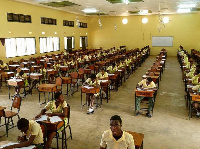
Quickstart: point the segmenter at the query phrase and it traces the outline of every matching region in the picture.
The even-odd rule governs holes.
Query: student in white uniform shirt
[[[152,89],[157,87],[156,86],[155,84],[149,76],[147,79],[143,79],[142,81],[137,84],[137,87],[144,88]],[[153,98],[149,98],[148,112],[146,114],[147,117],[151,118],[153,116],[149,113],[151,113],[153,107],[154,101],[154,99]],[[134,100],[136,100],[136,106],[135,104],[136,108],[136,115],[137,115],[141,114],[139,113],[140,107],[140,101],[143,100],[144,97],[138,97]]]
[[[89,112],[86,114],[93,114],[94,110],[94,101],[97,96],[99,96],[100,93],[92,94],[94,93],[87,93],[86,96],[86,98],[88,102],[89,109],[87,111]],[[95,74],[93,74],[92,73],[91,78],[88,78],[83,85],[88,85],[97,87],[100,86],[100,81],[97,79]]]
[[[101,71],[95,76],[99,79],[108,79],[108,73],[104,71],[104,68],[101,68]]]
[[[100,146],[100,149],[135,149],[135,147],[134,140],[132,135],[122,130],[122,121],[120,117],[121,116],[115,115],[110,118],[110,129],[104,132],[102,135]]]

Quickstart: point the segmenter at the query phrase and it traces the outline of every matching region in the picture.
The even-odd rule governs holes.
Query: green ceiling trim
[[[129,11],[130,14],[139,14],[140,11]]]
[[[124,3],[124,0],[105,0],[113,4],[120,3]],[[143,0],[129,0],[129,3],[138,2],[143,2]]]
[[[63,1],[61,2],[55,2],[43,3],[39,3],[41,4],[53,7],[61,7],[72,6],[77,5],[77,4],[67,1]],[[80,6],[80,5],[79,4],[79,6]]]
[[[191,11],[200,11],[200,8],[192,8]]]
[[[109,14],[103,13],[86,13],[86,15],[107,15]]]
[[[129,11],[129,14],[140,14],[140,11]],[[152,11],[150,10],[148,10],[148,13],[152,13]]]

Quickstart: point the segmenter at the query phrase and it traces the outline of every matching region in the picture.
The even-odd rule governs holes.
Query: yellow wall
[[[166,24],[166,28],[159,32],[157,28],[159,19],[157,15],[146,16],[150,21],[146,24],[142,24],[141,21],[144,16],[132,16],[126,17],[128,20],[128,24],[124,25],[121,22],[124,17],[115,17],[101,16],[101,21],[103,25],[102,31],[99,27],[98,22],[99,17],[87,17],[79,15],[79,20],[82,22],[88,23],[88,28],[86,29],[74,27],[63,27],[63,20],[75,20],[76,15],[74,14],[64,12],[49,8],[36,6],[28,4],[6,0],[0,0],[0,21],[1,19],[0,28],[0,38],[19,37],[36,37],[36,46],[37,54],[33,56],[35,57],[40,55],[39,46],[39,37],[51,37],[55,36],[60,37],[60,50],[62,51],[64,48],[64,36],[75,36],[75,49],[79,49],[79,37],[84,36],[88,33],[89,48],[95,48],[104,47],[102,48],[118,47],[121,45],[126,45],[127,49],[140,48],[147,45],[151,45],[151,36],[174,36],[174,43],[173,47],[166,47],[169,55],[175,56],[179,45],[182,45],[185,49],[189,51],[193,48],[199,51],[200,45],[199,41],[200,39],[200,32],[199,28],[200,24],[200,14],[189,14],[167,15],[170,19],[170,23]],[[7,22],[7,12],[10,12],[18,14],[24,14],[31,15],[32,19],[32,23]],[[46,17],[53,18],[57,19],[57,25],[46,25],[40,24],[40,17]],[[0,57],[3,61],[8,62],[11,58],[6,59],[5,54],[5,48],[0,42]],[[156,56],[162,47],[152,47],[151,54]],[[115,21],[117,24],[117,32],[114,28]],[[13,60],[18,60],[23,57],[17,57]],[[32,56],[25,56],[22,58],[28,58]],[[43,30],[47,34],[42,35]],[[29,31],[33,33],[29,36]],[[56,35],[53,33],[55,32],[59,33]],[[11,34],[7,33],[11,30]]]
[[[90,33],[90,46],[94,48],[101,46],[104,48],[109,48],[114,46],[118,47],[121,45],[126,45],[128,50],[129,49],[135,48],[139,47],[140,48],[147,45],[151,45],[151,36],[173,36],[174,38],[173,47],[164,47],[168,50],[168,55],[175,56],[179,45],[182,45],[185,49],[189,51],[193,48],[199,51],[200,45],[200,14],[179,14],[177,15],[167,15],[170,19],[170,23],[166,24],[166,28],[159,32],[157,28],[158,26],[158,19],[159,21],[158,15],[147,16],[132,16],[126,17],[128,20],[128,24],[124,25],[122,23],[122,19],[125,17],[114,17],[102,16],[100,17],[103,27],[102,31],[99,27],[98,22],[99,17],[95,17],[91,18],[89,31]],[[151,54],[156,56],[162,47],[152,47]],[[141,20],[145,17],[149,20],[147,24],[142,24]],[[113,28],[116,21],[118,30],[117,31]]]
[[[74,14],[68,13],[61,11],[56,10],[43,7],[36,6],[28,4],[6,0],[0,0],[0,38],[19,37],[35,37],[36,39],[36,47],[37,53],[35,57],[40,55],[39,46],[39,37],[60,37],[60,50],[62,51],[64,48],[64,37],[67,36],[74,36],[75,38],[75,49],[79,49],[79,40],[80,36],[86,36],[86,33],[89,33],[88,28],[83,28],[71,27],[63,26],[63,20],[66,20],[75,21],[76,15]],[[32,23],[7,22],[7,12],[19,14],[24,14],[31,15],[32,19]],[[40,23],[40,17],[54,18],[57,19],[57,25],[45,25]],[[5,48],[0,42],[0,57],[3,61],[7,62],[12,58],[6,59],[5,52]],[[88,22],[89,17],[79,16],[80,23],[81,22],[89,23]],[[14,60],[18,60],[22,58],[23,57],[18,57]],[[42,32],[44,32],[47,34],[43,35],[42,36]],[[31,56],[29,56],[24,56],[24,58],[27,58]],[[11,30],[11,34],[7,33]],[[32,32],[31,36],[28,32]],[[55,32],[57,32],[57,35],[55,35]]]

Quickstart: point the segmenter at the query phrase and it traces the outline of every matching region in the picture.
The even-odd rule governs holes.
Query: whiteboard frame
[[[174,37],[172,36],[152,36],[152,47],[173,47],[173,43]],[[153,45],[153,39],[154,37],[159,38],[169,38],[173,40],[169,41],[172,43],[169,44],[161,44],[163,45],[156,44],[154,43]]]

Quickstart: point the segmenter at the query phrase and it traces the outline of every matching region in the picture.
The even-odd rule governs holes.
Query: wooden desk
[[[9,78],[14,76],[14,72],[3,72],[1,73],[2,77],[2,82],[4,77],[5,79],[5,83],[7,78],[8,80]]]
[[[105,92],[106,94],[106,98],[108,104],[108,99],[110,99],[110,81],[108,80],[99,80],[100,82],[101,90]],[[101,96],[102,94],[101,99],[103,99],[102,95],[103,97],[102,93]]]
[[[29,73],[30,69],[26,68],[21,68],[22,71],[23,69],[24,73]]]
[[[60,70],[62,74],[63,77],[65,77],[67,72],[69,69],[69,67],[67,66],[60,66]]]
[[[193,102],[200,102],[200,94],[199,93],[197,94],[191,93],[190,91],[189,95],[190,93],[189,104],[189,120],[192,116],[192,106]]]
[[[108,74],[109,80],[111,80],[111,82],[115,84],[115,89],[117,92],[118,88],[118,83],[119,85],[118,81],[119,82],[118,76],[119,78],[119,74]]]
[[[15,88],[16,94],[19,95],[20,93],[20,86],[23,86],[24,84],[24,80],[22,79],[9,79],[11,80],[7,80],[8,84],[9,94],[9,100],[10,98],[10,86],[14,86]],[[24,91],[25,93],[25,89],[24,87]]]
[[[133,136],[135,147],[135,149],[143,149],[143,144],[144,134],[140,133],[133,132],[129,131],[125,131],[127,132]]]
[[[51,122],[46,120],[45,121],[41,121],[46,125],[47,129],[47,130],[54,131],[59,130],[59,127],[60,129],[63,125],[64,127],[64,117],[60,117],[63,121],[52,123]]]
[[[17,64],[18,65],[9,65],[9,70],[13,71],[14,73],[15,71],[18,67],[19,67],[21,66]]]
[[[44,77],[43,76],[41,73],[30,73],[30,78],[35,80],[39,80]]]
[[[100,92],[100,88],[98,87],[89,88],[89,89],[84,86],[82,86],[81,89],[81,106],[83,109],[83,106],[87,104],[87,98],[86,101],[83,105],[82,97],[82,93],[91,94],[95,94],[99,92]],[[102,102],[103,101],[101,101],[100,106]],[[98,102],[97,105],[98,107]]]
[[[135,93],[135,116],[136,114],[136,109],[137,111],[136,107],[136,103],[137,97],[143,97],[154,98],[155,100],[155,93],[154,95],[155,91],[150,89],[148,90],[137,90],[136,88]],[[153,110],[153,107],[152,108]]]
[[[68,88],[68,84],[71,84],[72,80],[72,78],[68,77],[61,77],[62,79],[62,84],[66,84],[67,85],[66,94],[67,96],[69,91]],[[71,90],[71,85],[70,88]]]
[[[55,84],[42,84],[38,85],[39,99],[39,104],[40,102],[40,92],[44,92],[44,94],[45,102],[41,104],[47,103],[46,102],[46,100],[45,93],[48,92],[48,94],[52,93],[52,100],[53,98],[53,94],[56,90],[57,89],[57,85]],[[49,95],[48,97],[48,102],[49,100]]]

